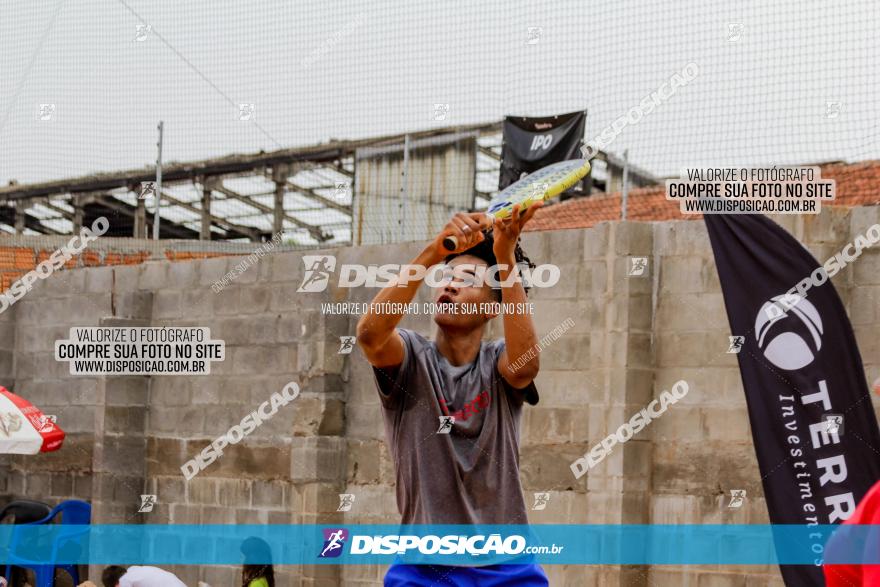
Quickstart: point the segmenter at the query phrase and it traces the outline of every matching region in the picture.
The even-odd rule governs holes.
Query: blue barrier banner
[[[325,525],[95,525],[91,526],[55,525],[33,526],[0,525],[0,564],[26,561],[57,564],[228,565],[269,563],[283,565],[320,564],[389,564],[396,562],[416,564],[472,565],[537,562],[543,564],[614,565],[817,565],[823,563],[850,564],[880,564],[880,526],[720,525],[500,525],[485,526],[447,525],[417,526],[352,524],[335,526]]]

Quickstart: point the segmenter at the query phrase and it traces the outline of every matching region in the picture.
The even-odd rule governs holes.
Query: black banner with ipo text
[[[732,335],[738,338],[738,358],[747,404],[752,433],[771,524],[838,524],[848,519],[866,492],[880,477],[880,435],[859,351],[846,311],[830,280],[821,280],[820,265],[796,239],[765,216],[741,215],[704,215],[716,263]],[[817,555],[814,565],[780,567],[787,587],[825,586],[821,564],[824,544],[809,545]]]
[[[499,179],[499,191],[519,180],[523,176],[553,163],[582,157],[580,150],[584,135],[586,117],[584,111],[553,116],[534,118],[515,116],[506,116],[503,126],[502,158]]]

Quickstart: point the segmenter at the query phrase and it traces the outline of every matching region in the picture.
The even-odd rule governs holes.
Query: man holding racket
[[[357,341],[373,368],[383,412],[386,436],[395,464],[397,501],[403,524],[528,524],[519,474],[519,429],[523,403],[536,404],[539,397],[534,382],[538,369],[537,338],[530,315],[503,313],[504,340],[482,341],[485,327],[498,314],[461,312],[463,306],[490,308],[493,302],[526,305],[526,291],[518,280],[508,279],[519,261],[529,262],[517,244],[522,229],[540,206],[538,201],[521,214],[517,204],[508,219],[491,218],[482,213],[457,214],[411,263],[428,268],[445,260],[453,268],[463,264],[455,279],[438,288],[433,299],[444,308],[433,317],[439,328],[434,342],[399,326],[403,313],[382,313],[374,309],[406,307],[415,297],[422,280],[399,281],[381,290],[357,326]],[[393,564],[386,575],[384,585],[507,585],[538,586],[549,585],[545,573],[537,563],[519,564],[464,567]],[[473,275],[496,264],[500,266],[497,281],[506,286],[495,289]],[[440,433],[441,422],[450,416],[455,418],[449,430]],[[450,252],[443,244],[454,236],[454,249]],[[520,357],[531,357],[520,367],[513,366]]]

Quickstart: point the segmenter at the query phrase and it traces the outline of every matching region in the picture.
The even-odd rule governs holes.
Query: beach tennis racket
[[[514,205],[520,204],[520,212],[525,212],[533,203],[546,200],[560,194],[573,186],[590,172],[590,163],[585,159],[573,159],[552,164],[535,171],[504,189],[491,199],[486,213],[491,219],[511,217]],[[444,238],[442,246],[451,252],[457,248],[458,239],[451,235]]]

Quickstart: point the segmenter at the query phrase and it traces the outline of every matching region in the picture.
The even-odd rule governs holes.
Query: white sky
[[[874,0],[842,1],[832,8],[817,0],[778,2],[712,0],[669,3],[658,1],[456,2],[398,1],[317,2],[312,0],[237,2],[162,0],[45,0],[0,3],[0,186],[13,178],[24,183],[151,165],[155,159],[156,123],[165,120],[165,161],[192,161],[214,156],[313,144],[336,138],[356,138],[501,119],[506,114],[541,115],[588,109],[588,139],[693,60],[701,67],[701,75],[636,125],[626,128],[607,150],[619,153],[628,147],[632,162],[663,176],[687,166],[773,164],[880,158],[878,119],[880,8]],[[238,103],[256,104],[256,123],[238,121]],[[35,114],[43,102],[57,105],[53,121],[38,121]],[[135,40],[138,15],[153,28],[142,43]],[[434,103],[450,104],[446,121],[432,121]],[[539,42],[526,44],[528,27],[542,28]],[[729,39],[729,24],[743,24],[738,40]]]

